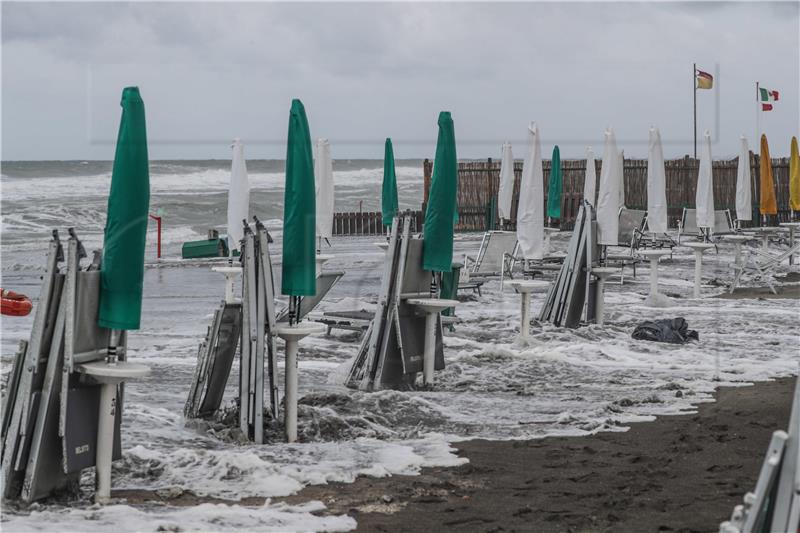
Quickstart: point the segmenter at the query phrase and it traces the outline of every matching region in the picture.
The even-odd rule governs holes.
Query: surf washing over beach
[[[523,439],[625,430],[628,423],[686,411],[707,400],[718,385],[738,385],[797,373],[795,299],[692,299],[693,265],[690,252],[676,247],[669,269],[662,269],[661,289],[677,303],[667,311],[644,305],[649,269],[640,266],[636,277],[606,288],[606,325],[567,329],[545,323],[534,328],[534,342],[527,348],[514,344],[519,326],[519,295],[501,291],[497,279],[485,284],[482,297],[469,297],[455,309],[460,321],[444,338],[447,367],[437,373],[435,390],[361,392],[342,385],[358,348],[358,334],[337,330],[305,339],[299,351],[299,443],[285,444],[279,431],[269,434],[267,446],[238,441],[225,424],[185,419],[182,410],[196,363],[198,345],[223,294],[224,280],[205,263],[179,260],[181,242],[202,237],[209,226],[224,232],[229,162],[153,162],[151,169],[151,207],[164,209],[164,261],[156,261],[153,224],[148,231],[141,330],[130,336],[129,357],[153,368],[149,377],[126,386],[123,425],[123,458],[113,464],[113,489],[189,491],[209,502],[189,508],[149,504],[92,505],[93,471],[83,475],[84,494],[80,502],[48,501],[27,507],[6,504],[2,526],[10,531],[62,530],[117,531],[214,529],[346,531],[356,526],[352,517],[319,515],[322,503],[295,505],[267,501],[263,506],[223,505],[213,499],[271,498],[295,493],[306,485],[353,481],[356,477],[413,474],[426,466],[456,466],[467,460],[454,454],[451,443],[470,438]],[[89,250],[100,247],[110,174],[108,162],[20,163],[3,163],[2,190],[3,283],[31,295],[37,295],[49,229],[74,226]],[[334,256],[325,267],[347,273],[321,304],[320,310],[373,309],[379,291],[384,253],[375,246],[376,238],[339,237],[324,251]],[[378,208],[382,161],[335,161],[336,211]],[[283,173],[281,162],[248,162],[251,184],[251,213],[266,221],[279,251]],[[631,330],[643,320],[683,315],[701,341],[684,345],[652,344],[631,339]],[[397,162],[400,208],[419,206],[422,194],[422,161]],[[3,383],[19,340],[27,338],[33,317],[2,321]],[[719,252],[706,254],[705,280],[729,280],[732,250],[720,244]],[[456,234],[454,259],[477,251],[481,234]],[[556,235],[552,247],[565,250],[567,236]],[[531,305],[537,314],[545,295],[534,294]],[[230,379],[225,403],[235,396],[236,379]],[[705,297],[725,288],[705,285]],[[720,381],[713,381],[718,360]],[[797,269],[784,264],[781,273]],[[231,375],[238,375],[238,357]]]

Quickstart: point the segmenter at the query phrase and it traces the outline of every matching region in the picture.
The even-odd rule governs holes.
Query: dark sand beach
[[[460,467],[424,469],[421,476],[396,476],[381,479],[361,478],[354,483],[311,486],[287,500],[295,503],[312,499],[324,501],[331,513],[349,513],[358,521],[358,531],[503,531],[574,532],[603,531],[626,532],[667,531],[695,532],[718,531],[719,523],[728,517],[745,492],[753,489],[772,431],[787,427],[795,378],[784,378],[751,386],[719,389],[716,402],[700,404],[696,414],[660,417],[656,421],[632,424],[629,432],[523,441],[467,441],[457,444],[458,452],[471,462]]]

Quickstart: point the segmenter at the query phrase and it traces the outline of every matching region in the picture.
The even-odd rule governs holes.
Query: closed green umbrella
[[[562,171],[560,159],[560,151],[557,145],[553,149],[547,200],[547,216],[552,219],[560,219],[561,211],[562,189]]]
[[[449,272],[452,268],[453,230],[456,222],[457,160],[453,121],[449,112],[441,112],[438,119],[439,131],[434,165],[424,226],[423,269],[439,272]]]
[[[382,188],[382,223],[386,226],[391,225],[393,218],[398,212],[398,199],[396,177],[393,149],[391,139],[387,138],[385,142],[384,170]]]
[[[310,134],[304,106],[300,100],[294,99],[291,106],[289,121],[284,204],[282,279],[282,294],[292,296],[313,296],[316,292],[315,233],[316,223],[316,206],[314,170]]]
[[[101,327],[120,330],[138,329],[140,325],[144,264],[144,256],[149,206],[149,174],[144,105],[137,87],[128,87],[123,90],[121,102],[122,112],[117,142],[109,196],[104,241],[98,323]]]

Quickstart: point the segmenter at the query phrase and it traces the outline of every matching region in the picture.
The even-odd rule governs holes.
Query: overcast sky
[[[525,157],[526,126],[531,119],[539,122],[545,154],[558,142],[563,157],[582,156],[589,143],[601,154],[604,127],[613,126],[626,155],[645,155],[649,126],[659,126],[668,158],[692,151],[692,63],[716,75],[714,91],[698,91],[699,130],[712,129],[714,157],[735,156],[741,133],[756,147],[755,81],[781,93],[774,111],[761,114],[773,156],[788,155],[790,137],[799,130],[800,47],[798,3],[334,3],[319,4],[251,3],[2,3],[2,159],[112,159],[120,113],[119,98],[124,85],[139,85],[146,104],[151,159],[229,158],[229,139],[241,136],[250,158],[284,158],[290,99],[302,98],[308,114],[312,136],[330,138],[334,158],[382,158],[384,137],[393,137],[397,158],[433,157],[439,110],[453,112],[459,158],[498,157],[501,141],[512,140],[517,158]]]

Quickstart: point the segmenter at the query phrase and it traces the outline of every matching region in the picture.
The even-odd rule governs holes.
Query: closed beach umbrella
[[[762,134],[760,148],[760,213],[763,215],[773,215],[777,214],[777,208],[771,160],[766,136]]]
[[[744,221],[750,221],[752,217],[751,171],[749,149],[747,139],[741,135],[737,172],[736,193],[736,214],[737,220]]]
[[[330,239],[332,235],[332,230],[334,211],[334,194],[333,173],[330,144],[327,139],[318,139],[316,146],[316,158],[314,162],[314,170],[316,182],[316,233],[319,238],[324,239]]]
[[[649,231],[656,233],[667,233],[667,208],[665,168],[661,138],[659,130],[651,127],[649,135],[649,152],[647,172],[647,223]]]
[[[587,147],[587,153],[584,186],[584,192],[583,194],[584,200],[589,202],[592,206],[596,206],[596,183],[597,179],[596,175],[595,158],[594,153],[591,147]]]
[[[514,162],[511,144],[507,142],[503,144],[501,151],[501,160],[500,177],[498,193],[498,210],[500,219],[510,220],[512,218],[511,214],[514,183]]]
[[[555,145],[552,153],[550,177],[548,189],[547,208],[547,216],[551,219],[560,219],[561,211],[562,188],[563,182],[559,147]]]
[[[523,257],[528,260],[539,260],[543,258],[544,252],[543,246],[544,238],[544,191],[540,136],[536,125],[533,121],[529,126],[528,131],[529,151],[523,165],[517,214],[517,237]]]
[[[238,138],[233,141],[232,147],[233,151],[230,184],[229,189],[227,219],[229,248],[231,252],[240,248],[240,243],[243,238],[243,220],[249,219],[249,207],[250,185],[247,173],[243,144]]]
[[[288,133],[284,204],[282,265],[282,294],[292,296],[314,295],[316,291],[315,236],[316,220],[315,184],[311,142],[308,124],[304,107],[300,100],[294,99],[291,105]]]
[[[105,328],[130,330],[139,328],[140,324],[144,263],[144,252],[148,219],[150,189],[149,184],[149,169],[144,105],[137,87],[128,87],[123,90],[121,102],[122,112],[113,167],[104,238],[98,325]]]
[[[715,210],[713,192],[713,178],[710,133],[706,129],[702,143],[701,152],[696,190],[696,225],[700,228],[714,228]]]
[[[790,171],[790,178],[789,182],[790,190],[790,209],[793,211],[800,211],[800,155],[798,152],[798,142],[796,137],[792,137],[791,143],[789,167]]]
[[[456,214],[457,174],[457,160],[453,121],[450,112],[441,112],[438,119],[439,131],[433,172],[424,224],[423,269],[437,272],[450,272],[452,268],[453,234]]]
[[[620,187],[619,173],[617,169],[620,159],[613,130],[609,128],[605,133],[605,143],[600,178],[596,212],[598,232],[598,244],[603,245],[617,245],[619,240],[618,229],[619,225]]]
[[[384,170],[383,174],[382,191],[382,221],[383,225],[388,226],[392,224],[393,218],[397,213],[399,208],[394,157],[391,139],[387,138],[385,142]]]

